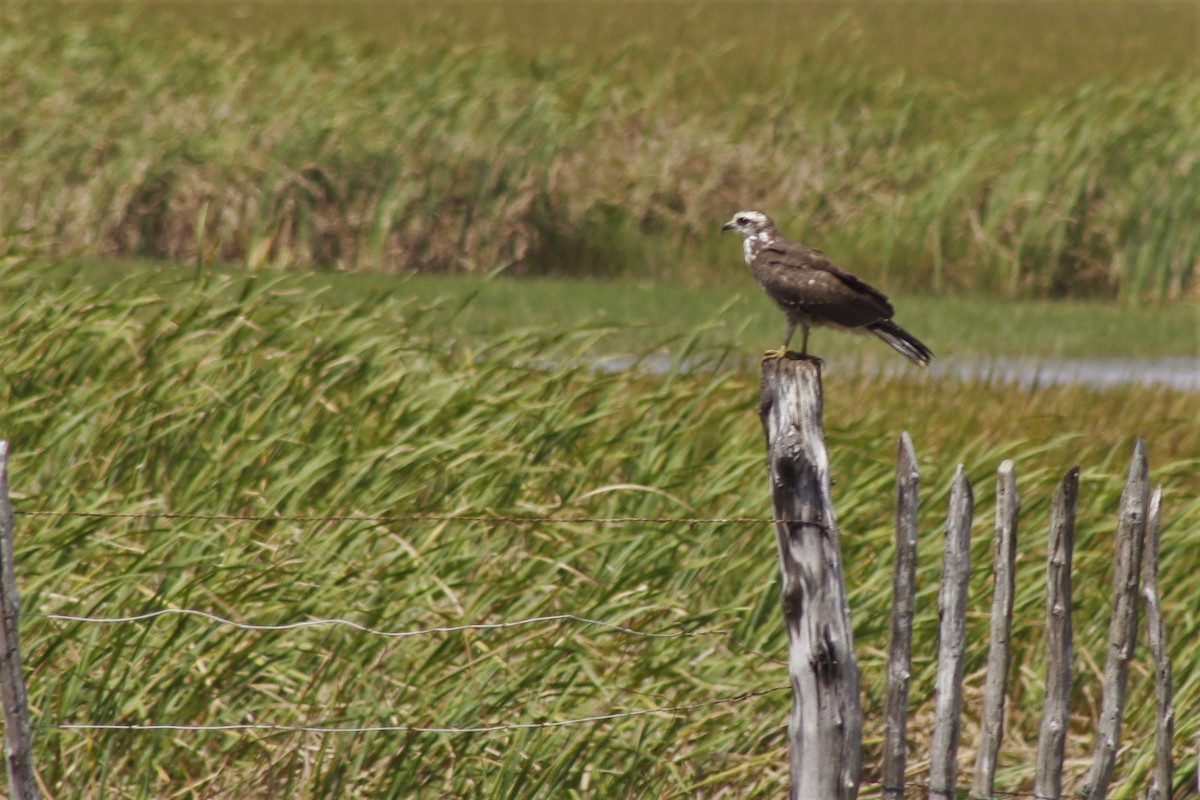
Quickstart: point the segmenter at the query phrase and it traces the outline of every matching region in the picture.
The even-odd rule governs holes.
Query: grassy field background
[[[625,275],[705,285],[718,277],[718,226],[737,208],[761,206],[795,237],[828,251],[851,270],[894,289],[998,293],[1006,296],[1195,297],[1200,235],[1191,221],[1200,218],[1196,7],[1192,4],[811,5],[809,4],[562,3],[302,5],[282,15],[276,5],[213,4],[148,6],[5,4],[0,107],[5,195],[0,226],[51,252],[348,269]]]
[[[945,356],[1146,357],[1200,354],[1195,267],[1198,257],[1196,6],[1170,3],[505,3],[4,4],[0,9],[0,437],[10,439],[24,638],[41,776],[49,798],[383,797],[778,798],[786,784],[784,633],[779,619],[773,532],[764,522],[682,522],[769,515],[753,360],[783,329],[718,226],[738,207],[762,205],[793,233],[894,294],[901,321]],[[1072,464],[1083,466],[1076,557],[1076,672],[1066,769],[1078,781],[1090,758],[1107,632],[1116,505],[1135,437],[1148,440],[1153,482],[1164,486],[1163,603],[1176,667],[1178,796],[1195,796],[1200,611],[1191,586],[1200,539],[1200,397],[1159,388],[1014,387],[873,370],[897,359],[880,343],[816,332],[826,371],[826,423],[864,693],[867,781],[877,778],[890,583],[893,455],[900,430],[912,433],[924,474],[911,736],[919,754],[929,739],[941,529],[954,465],[963,462],[977,489],[969,642],[986,638],[995,468],[1013,457],[1023,502],[1011,700],[998,787],[1028,791],[1040,714],[1044,541],[1052,488]],[[115,625],[56,623],[44,614],[116,615],[186,607],[258,624],[335,617],[390,631],[568,613],[677,637],[651,638],[570,622],[387,639],[337,626],[253,633],[183,616]],[[479,733],[87,732],[58,727],[67,722],[454,727],[561,720],[681,706],[688,709],[564,727]],[[1147,653],[1135,657],[1116,798],[1141,798],[1152,759],[1153,702]],[[970,648],[962,775],[973,762],[986,649]],[[597,371],[597,356],[628,353],[656,370]]]

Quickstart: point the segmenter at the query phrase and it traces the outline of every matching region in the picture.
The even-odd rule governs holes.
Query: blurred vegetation
[[[987,292],[1007,296],[1194,297],[1200,249],[1200,92],[1193,41],[1197,10],[1187,4],[1006,4],[983,7],[767,4],[352,4],[347,7],[201,4],[155,6],[43,5],[5,3],[0,68],[1,226],[55,252],[344,269],[626,275],[700,284],[719,280],[731,255],[717,228],[738,207],[763,207],[794,237],[829,251],[844,265],[892,289]]]
[[[552,729],[474,735],[86,732],[56,729],[60,721],[455,726],[546,720],[713,701],[784,684],[773,537],[770,525],[570,522],[591,517],[759,517],[769,514],[753,372],[702,367],[729,362],[729,352],[680,336],[670,348],[689,370],[600,372],[587,366],[600,329],[592,325],[532,326],[475,338],[455,324],[462,306],[395,299],[316,300],[283,278],[178,274],[174,283],[131,276],[101,289],[23,258],[8,257],[1,272],[0,434],[11,440],[14,504],[19,511],[320,516],[442,514],[563,518],[560,522],[204,520],[18,516],[17,550],[26,616],[22,628],[41,774],[53,797],[631,797],[778,797],[785,782],[784,692],[663,715]],[[1053,483],[1074,463],[1083,464],[1076,581],[1077,680],[1066,769],[1078,779],[1090,754],[1107,626],[1115,507],[1135,434],[1148,439],[1154,481],[1165,488],[1163,587],[1179,709],[1197,703],[1200,673],[1188,669],[1200,622],[1189,580],[1200,544],[1200,444],[1195,395],[1135,387],[1103,392],[1074,387],[1022,392],[999,385],[850,375],[826,380],[826,426],[865,693],[867,765],[877,763],[890,591],[893,452],[898,430],[910,429],[922,460],[923,509],[913,690],[914,748],[925,748],[932,703],[939,539],[954,464],[962,461],[977,487],[970,641],[986,638],[993,472],[1003,458],[1015,458],[1024,505],[1012,687],[1000,787],[1028,790],[1040,713],[1044,535]],[[380,629],[407,629],[569,612],[654,631],[720,631],[683,639],[644,639],[570,624],[393,639],[330,628],[248,633],[185,618],[106,626],[50,622],[37,614],[124,614],[186,606],[261,624],[340,616]],[[1138,650],[1121,761],[1122,797],[1140,796],[1153,745],[1149,664]],[[964,746],[974,742],[986,649],[971,648]],[[1179,743],[1195,741],[1197,719],[1179,716]],[[1180,764],[1180,782],[1196,780],[1192,759]]]

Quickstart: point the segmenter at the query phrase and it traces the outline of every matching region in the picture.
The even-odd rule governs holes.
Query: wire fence
[[[34,724],[34,729],[49,734],[62,735],[74,732],[143,733],[154,732],[292,735],[420,734],[462,736],[549,729],[602,724],[652,716],[681,716],[704,709],[736,706],[759,698],[791,691],[791,685],[777,685],[694,702],[674,703],[558,719],[541,719],[458,726],[387,724],[296,725],[254,720],[211,724],[184,724],[161,721],[106,722],[44,721]],[[283,632],[322,627],[342,627],[364,635],[396,639],[569,624],[612,634],[658,640],[677,640],[708,637],[723,639],[733,648],[779,664],[787,663],[739,644],[730,631],[712,628],[689,629],[685,621],[669,629],[649,630],[627,624],[570,613],[554,613],[494,622],[475,622],[404,629],[377,628],[343,617],[318,618],[267,624],[241,620],[194,608],[164,608],[144,612],[109,616],[32,612],[20,612],[21,619],[39,619],[62,625],[93,625],[106,626],[145,623],[168,617],[193,618],[212,625],[250,632]],[[467,523],[523,525],[606,525],[637,524],[669,526],[811,524],[808,520],[752,516],[705,517],[522,515],[463,513],[364,514],[272,514],[182,513],[163,511],[123,512],[13,509],[13,515],[27,518],[250,523],[344,524]],[[968,787],[945,788],[931,785],[930,780],[912,780],[896,786],[868,778],[861,786],[906,796],[973,797]],[[1033,791],[992,791],[991,798],[1042,798]]]
[[[572,622],[630,635],[652,638],[667,639],[709,636],[729,636],[727,631],[709,630],[662,632],[640,630],[623,625],[567,613],[544,615],[509,621],[486,623],[473,623],[408,630],[391,631],[372,628],[344,618],[313,619],[281,624],[261,624],[242,622],[201,610],[168,608],[132,615],[108,617],[99,617],[35,612],[23,613],[21,618],[38,618],[61,622],[104,624],[118,624],[145,621],[171,615],[196,617],[221,625],[249,631],[283,631],[324,626],[345,626],[365,634],[391,638],[405,638],[424,635],[453,633],[471,630],[501,630],[548,623]]]
[[[158,511],[116,513],[112,512],[83,511],[14,510],[14,515],[35,518],[92,518],[122,520],[180,520],[189,521],[333,523],[357,522],[380,523],[433,522],[472,522],[537,525],[544,524],[654,524],[694,526],[699,525],[749,525],[783,523],[788,524],[814,524],[810,520],[749,516],[718,517],[584,516],[544,516],[424,513],[392,515],[337,514],[331,515],[287,514],[270,515],[254,514],[181,513]]]
[[[734,704],[771,694],[790,690],[790,686],[778,686],[770,688],[745,692],[736,695],[692,703],[593,715],[571,719],[507,723],[460,727],[430,727],[402,725],[344,726],[317,726],[283,725],[267,723],[237,723],[206,725],[189,725],[142,723],[116,723],[102,724],[62,722],[39,727],[59,730],[198,731],[220,732],[229,731],[256,731],[278,733],[353,734],[385,732],[447,734],[480,734],[507,731],[530,730],[564,727],[654,715],[671,715],[704,708]]]
[[[686,629],[686,623],[676,624],[677,630],[645,630],[624,624],[568,613],[556,613],[496,622],[477,622],[399,630],[382,629],[341,617],[306,619],[293,622],[263,624],[239,620],[199,609],[166,608],[132,614],[100,616],[59,613],[21,612],[20,619],[38,619],[62,624],[113,625],[149,622],[166,617],[187,617],[238,630],[256,632],[281,632],[321,627],[343,627],[365,635],[396,639],[474,631],[495,631],[543,625],[575,624],[609,633],[660,640],[712,637],[733,641],[731,631],[715,629]],[[656,715],[675,715],[704,708],[731,705],[791,689],[787,686],[776,686],[703,701],[603,713],[561,720],[543,720],[463,726],[365,725],[292,725],[263,722],[242,722],[218,724],[185,724],[150,722],[87,723],[64,721],[35,724],[35,729],[46,731],[147,731],[339,734],[387,733],[473,734],[568,727]],[[652,524],[675,525],[729,524],[742,525],[776,523],[769,517],[566,517],[466,514],[293,514],[275,515],[208,513],[13,510],[15,516],[51,519],[74,518],[126,521],[145,520],[220,522],[318,524],[444,522],[514,524]],[[784,664],[780,659],[735,643],[733,647],[763,660]]]
[[[113,723],[45,722],[35,724],[34,729],[42,733],[103,732],[237,733],[326,735],[399,734],[431,734],[455,736],[550,729],[607,723],[648,716],[676,716],[707,708],[737,705],[754,699],[791,691],[788,684],[698,702],[667,705],[564,719],[501,723],[470,726],[427,726],[392,724],[360,725],[289,725],[264,722],[246,722],[215,724],[187,724],[148,722]],[[728,631],[712,630],[646,631],[619,624],[572,614],[552,614],[496,623],[474,623],[407,630],[380,630],[341,618],[314,619],[282,624],[259,624],[240,621],[193,609],[163,609],[141,614],[107,617],[60,614],[26,613],[21,617],[38,618],[61,623],[109,625],[145,622],[168,616],[194,617],[218,625],[249,631],[283,631],[322,626],[345,626],[363,634],[392,638],[401,638],[479,630],[499,630],[541,624],[574,623],[620,634],[659,639],[678,639],[711,636],[728,637]],[[862,787],[914,796],[971,797],[969,787],[944,788],[933,786],[929,781],[913,780],[896,787],[868,779]],[[997,791],[990,798],[1045,798],[1033,791]]]

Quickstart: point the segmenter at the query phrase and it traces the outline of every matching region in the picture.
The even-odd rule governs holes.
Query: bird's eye
[[[749,218],[745,216],[740,216],[736,218],[736,223],[743,226],[748,225],[750,222]]]

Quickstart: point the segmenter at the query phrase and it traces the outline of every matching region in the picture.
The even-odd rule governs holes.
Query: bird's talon
[[[796,360],[812,362],[823,368],[825,362],[819,357],[805,353],[799,353],[788,350],[785,346],[781,348],[765,351],[762,361],[777,360]]]

